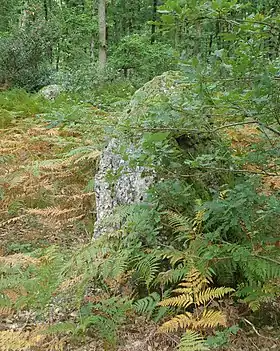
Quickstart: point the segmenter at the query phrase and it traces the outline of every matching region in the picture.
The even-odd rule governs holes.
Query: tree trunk
[[[48,21],[48,5],[47,0],[44,0],[44,13],[45,21]]]
[[[106,65],[107,58],[106,31],[106,0],[99,0],[98,12],[99,26],[99,64],[101,69],[104,69]]]
[[[25,29],[27,24],[28,15],[27,10],[28,12],[28,0],[25,0],[23,4],[23,8],[21,12],[19,23],[19,28],[21,29]]]
[[[154,23],[157,19],[157,10],[158,2],[157,0],[153,0],[153,9],[152,20]],[[156,26],[153,22],[152,26],[151,39],[151,43],[152,45],[155,41],[155,34],[156,30]]]
[[[95,60],[95,53],[96,37],[96,33],[94,29],[91,34],[90,43],[90,61],[92,64]],[[96,15],[97,11],[97,7],[96,0],[94,0],[92,1],[91,16],[92,14],[91,18],[93,22]]]

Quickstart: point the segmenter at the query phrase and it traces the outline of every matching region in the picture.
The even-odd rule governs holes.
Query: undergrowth
[[[204,350],[215,344],[215,332],[228,341],[238,320],[231,320],[227,309],[229,305],[246,305],[249,316],[260,310],[264,303],[276,303],[280,293],[278,284],[280,276],[279,247],[279,179],[275,155],[269,148],[273,140],[273,149],[278,141],[254,127],[227,127],[225,135],[218,134],[205,149],[203,154],[187,154],[179,148],[172,134],[163,133],[146,134],[141,140],[144,158],[139,163],[153,160],[157,167],[159,181],[149,190],[145,203],[118,207],[114,213],[105,220],[106,225],[114,229],[96,240],[91,240],[94,227],[94,193],[93,172],[96,168],[105,134],[118,123],[118,115],[109,113],[73,97],[62,96],[59,100],[45,103],[37,96],[12,91],[1,95],[1,109],[9,112],[9,118],[0,131],[1,173],[1,233],[6,243],[0,258],[0,316],[9,319],[21,313],[30,314],[36,326],[29,333],[24,326],[22,330],[5,330],[0,332],[1,348],[12,350],[38,347],[43,350],[65,349],[67,343],[80,341],[90,336],[100,340],[103,350],[117,349],[120,330],[139,314],[159,325],[158,333],[174,333],[182,338],[178,345],[181,351]],[[271,153],[265,161],[270,164],[267,173],[263,172],[257,154],[262,149]],[[60,241],[65,245],[59,245],[62,232],[68,237]],[[168,171],[162,171],[162,163],[168,166]],[[23,233],[24,241],[18,240],[19,233]],[[75,244],[65,244],[72,237]],[[116,228],[116,223],[122,223],[121,227]],[[15,229],[14,240],[10,236]],[[124,132],[121,125],[120,136]],[[162,147],[166,152],[162,157]]]
[[[11,90],[0,95],[0,117],[2,122],[0,149],[0,196],[2,204],[0,212],[1,216],[0,228],[5,233],[12,227],[18,226],[22,230],[26,224],[26,232],[40,227],[42,231],[52,230],[52,232],[65,228],[79,227],[86,237],[90,238],[93,229],[92,225],[94,217],[94,201],[92,172],[95,168],[104,139],[104,132],[108,123],[111,127],[115,123],[114,118],[96,107],[79,101],[76,97],[63,95],[54,101],[46,101],[40,96],[32,95],[20,90]],[[37,240],[47,238],[40,236]],[[12,241],[10,236],[9,243]]]

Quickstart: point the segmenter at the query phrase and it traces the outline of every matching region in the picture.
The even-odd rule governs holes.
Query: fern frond
[[[141,299],[135,302],[134,305],[135,310],[140,314],[147,314],[150,316],[153,312],[157,306],[160,300],[160,296],[158,293],[154,292],[153,293],[144,298]]]
[[[168,211],[167,214],[168,221],[175,233],[186,232],[190,231],[192,228],[192,226],[190,220],[184,216],[180,214],[170,211]],[[189,235],[191,239],[192,236],[193,235]]]
[[[61,322],[59,323],[53,324],[48,327],[44,332],[45,335],[54,334],[66,333],[68,332],[72,333],[75,331],[76,327],[75,323],[71,322]]]
[[[188,295],[192,295],[194,293],[194,289],[192,288],[185,288],[181,287],[183,288],[177,288],[172,291],[174,293]]]
[[[14,310],[9,306],[0,306],[0,317],[3,318],[10,317],[14,314]]]
[[[88,152],[78,157],[78,158],[72,163],[77,164],[81,162],[88,161],[96,161],[100,156],[100,151],[94,150],[95,151]]]
[[[243,300],[245,301],[243,302],[248,303],[249,308],[254,312],[258,311],[261,307],[261,303],[264,301],[261,299],[258,300],[256,299],[252,301],[249,301],[246,299]]]
[[[186,308],[192,304],[193,303],[193,299],[191,295],[183,294],[178,296],[169,298],[162,301],[158,304],[161,306],[179,307]]]
[[[20,266],[25,268],[32,264],[33,265],[38,265],[40,262],[40,260],[36,258],[24,254],[18,253],[20,254],[15,254],[7,256],[0,257],[0,264],[11,267]]]
[[[196,305],[204,305],[208,303],[212,300],[215,299],[219,299],[223,297],[225,295],[229,293],[234,291],[234,289],[230,288],[221,287],[217,288],[210,288],[210,287],[202,291],[200,291],[194,294],[194,301]]]
[[[160,272],[156,278],[154,283],[156,284],[165,285],[170,283],[175,284],[182,280],[185,275],[186,275],[188,270],[189,270],[188,266],[185,266],[183,265],[177,268],[173,268],[169,270],[164,272]]]
[[[201,317],[193,326],[194,328],[199,329],[214,328],[218,326],[218,325],[225,326],[226,326],[226,318],[224,314],[220,311],[210,310],[204,309],[203,313]]]
[[[116,279],[125,273],[127,269],[130,260],[130,256],[131,254],[130,250],[125,250],[122,252],[116,252],[115,255],[112,255],[105,260],[100,268],[100,273],[105,279],[108,278],[112,278]]]
[[[173,267],[177,264],[182,261],[185,262],[187,258],[187,254],[184,252],[179,250],[173,249],[167,249],[169,250],[164,250],[161,254],[162,259],[168,259],[172,267]]]
[[[191,330],[187,330],[180,340],[179,349],[179,351],[208,351],[209,349],[206,345],[205,340],[196,332]]]
[[[196,290],[198,291],[202,289],[204,287],[202,286],[208,285],[211,281],[210,275],[208,276],[203,275],[200,271],[195,268],[192,268],[189,272],[185,278],[179,285],[180,287],[187,288],[191,288],[192,290]]]
[[[174,317],[160,326],[159,330],[165,332],[172,332],[176,331],[180,329],[185,329],[189,327],[189,326],[193,324],[193,316],[191,313],[187,312],[184,313],[186,314],[180,314]]]
[[[280,265],[271,262],[267,262],[265,257],[260,258],[256,257],[252,257],[254,258],[250,258],[245,261],[240,263],[244,268],[248,281],[252,283],[252,284],[256,281],[260,281],[265,282],[271,279],[272,279],[280,277]]]
[[[136,264],[135,267],[140,279],[144,281],[147,286],[149,286],[155,278],[158,273],[159,269],[160,263],[157,257],[156,257],[151,254],[152,255],[141,257],[139,260]]]
[[[1,223],[0,224],[0,228],[8,225],[13,224],[25,218],[26,218],[27,215],[19,215],[21,216],[14,217],[7,220]]]
[[[189,328],[193,329],[198,330],[217,327],[219,325],[226,326],[226,320],[225,316],[222,312],[213,310],[209,310],[205,309],[200,317],[196,317],[192,314],[188,312],[183,313],[185,314],[180,314],[174,317],[170,320],[164,323],[160,328],[160,330],[168,332],[176,331],[179,329],[185,329]]]
[[[203,219],[204,219],[205,210],[199,210],[195,215],[194,219],[191,221],[193,226],[193,230],[197,233],[200,233],[202,228]]]
[[[31,214],[38,215],[46,217],[51,217],[56,218],[61,220],[64,219],[68,218],[72,213],[77,211],[77,209],[75,208],[66,209],[62,209],[58,207],[47,207],[49,208],[41,209],[28,209],[27,212]]]

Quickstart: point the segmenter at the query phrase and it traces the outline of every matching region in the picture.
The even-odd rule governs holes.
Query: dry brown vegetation
[[[2,162],[0,164],[0,181],[3,194],[0,211],[0,229],[2,244],[21,241],[42,240],[59,241],[59,233],[67,228],[68,235],[73,232],[77,233],[77,228],[84,239],[89,239],[91,230],[90,225],[94,215],[94,194],[89,185],[92,179],[95,165],[100,153],[95,147],[78,132],[74,133],[70,130],[54,128],[48,129],[45,125],[25,120],[20,120],[9,128],[0,130],[0,153]]]

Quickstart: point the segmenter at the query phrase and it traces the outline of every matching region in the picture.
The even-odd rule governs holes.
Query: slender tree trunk
[[[157,12],[158,0],[153,0],[153,8],[152,21],[155,22],[157,18]],[[152,24],[151,39],[151,43],[152,45],[155,41],[156,24]]]
[[[47,0],[44,0],[44,13],[45,21],[48,21],[48,5]]]
[[[95,35],[96,35],[95,31],[92,31],[91,37],[90,40],[90,61],[92,64],[95,60],[95,43],[96,39]],[[93,0],[92,3],[92,20],[93,22],[95,15],[96,17],[96,0]]]
[[[94,35],[92,35],[90,43],[90,61],[92,64],[95,60],[95,44]]]
[[[27,24],[28,15],[27,11],[28,7],[28,0],[25,0],[23,4],[23,8],[21,12],[19,23],[20,30],[21,29],[25,29]]]
[[[60,57],[60,44],[58,41],[57,48],[57,52],[55,65],[56,69],[56,71],[59,71]]]
[[[107,53],[106,32],[106,0],[99,0],[98,12],[99,26],[99,64],[101,69],[104,69],[106,65],[107,57]]]

